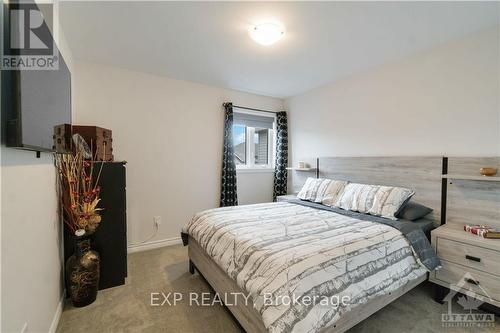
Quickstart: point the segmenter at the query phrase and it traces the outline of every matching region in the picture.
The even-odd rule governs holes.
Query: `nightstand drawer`
[[[442,259],[465,266],[473,268],[481,271],[500,276],[500,252],[460,242],[439,237],[437,239],[437,255]]]
[[[498,301],[500,300],[500,288],[499,277],[473,269],[442,260],[442,268],[435,272],[435,278],[441,281],[478,294],[492,299]]]

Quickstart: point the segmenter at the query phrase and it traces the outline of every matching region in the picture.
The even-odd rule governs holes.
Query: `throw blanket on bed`
[[[421,263],[430,271],[432,271],[441,265],[440,261],[425,234],[416,222],[405,220],[393,220],[381,217],[342,209],[302,200],[298,199],[290,199],[286,202],[330,211],[362,220],[370,221],[384,224],[395,228],[401,232],[409,242]]]
[[[409,242],[397,229],[383,224],[362,220],[328,211],[287,203],[262,204],[212,209],[198,213],[183,230],[197,241],[206,252],[241,288],[252,296],[255,309],[261,314],[265,327],[271,332],[318,332],[336,322],[343,313],[378,296],[390,293],[426,273],[427,269],[418,263]],[[335,305],[322,303],[323,297],[349,297],[348,304]],[[284,296],[295,297],[299,302],[288,302]],[[315,302],[300,302],[301,299],[315,298]]]

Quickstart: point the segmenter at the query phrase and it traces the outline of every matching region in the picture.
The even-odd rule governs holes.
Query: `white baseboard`
[[[153,249],[169,246],[175,245],[182,244],[182,242],[181,237],[176,237],[172,238],[155,241],[147,242],[148,243],[129,245],[128,248],[128,253],[132,253],[150,250]]]
[[[48,332],[51,333],[55,333],[57,329],[62,313],[66,294],[66,290],[63,290],[59,303],[56,309],[56,311],[54,315]]]

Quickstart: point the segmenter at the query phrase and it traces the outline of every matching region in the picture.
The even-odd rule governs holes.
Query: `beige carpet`
[[[188,273],[187,249],[179,245],[145,252],[130,254],[128,261],[129,275],[126,285],[99,292],[97,299],[94,303],[84,308],[73,308],[68,301],[63,312],[57,332],[202,332],[241,332],[242,330],[225,308],[220,306],[206,307],[190,306],[185,302],[172,306],[150,306],[151,292],[181,292],[187,295],[191,292],[209,292],[210,288],[198,274],[192,275]],[[432,300],[432,284],[424,283],[353,328],[350,332],[381,332],[385,333],[396,332],[457,332],[500,331],[500,323],[497,317],[496,327],[487,329],[455,328],[443,328],[441,324],[441,314],[447,312],[447,305],[440,305]],[[455,304],[454,309],[461,307]]]

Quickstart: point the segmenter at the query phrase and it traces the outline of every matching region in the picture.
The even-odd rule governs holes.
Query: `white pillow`
[[[364,213],[368,213],[372,207],[375,196],[380,186],[354,183],[350,183],[346,185],[343,191],[336,201],[335,206],[343,209],[348,210]]]
[[[411,198],[415,193],[413,190],[405,188],[397,187],[384,186],[380,186],[374,198],[372,206],[368,213],[372,215],[380,216],[394,220],[397,220],[396,214],[401,210],[402,206],[406,204]]]
[[[318,192],[321,187],[322,192],[329,184],[330,180],[326,179],[308,177],[305,183],[298,194],[297,197],[302,200],[313,201],[313,203],[318,195]]]
[[[297,196],[300,199],[330,205],[335,202],[338,195],[340,193],[347,183],[343,181],[337,181],[329,179],[315,178],[309,177],[300,191]]]
[[[348,183],[347,181],[342,181],[332,180],[326,189],[323,195],[321,202],[324,205],[333,206],[336,202],[338,198],[343,192]]]

